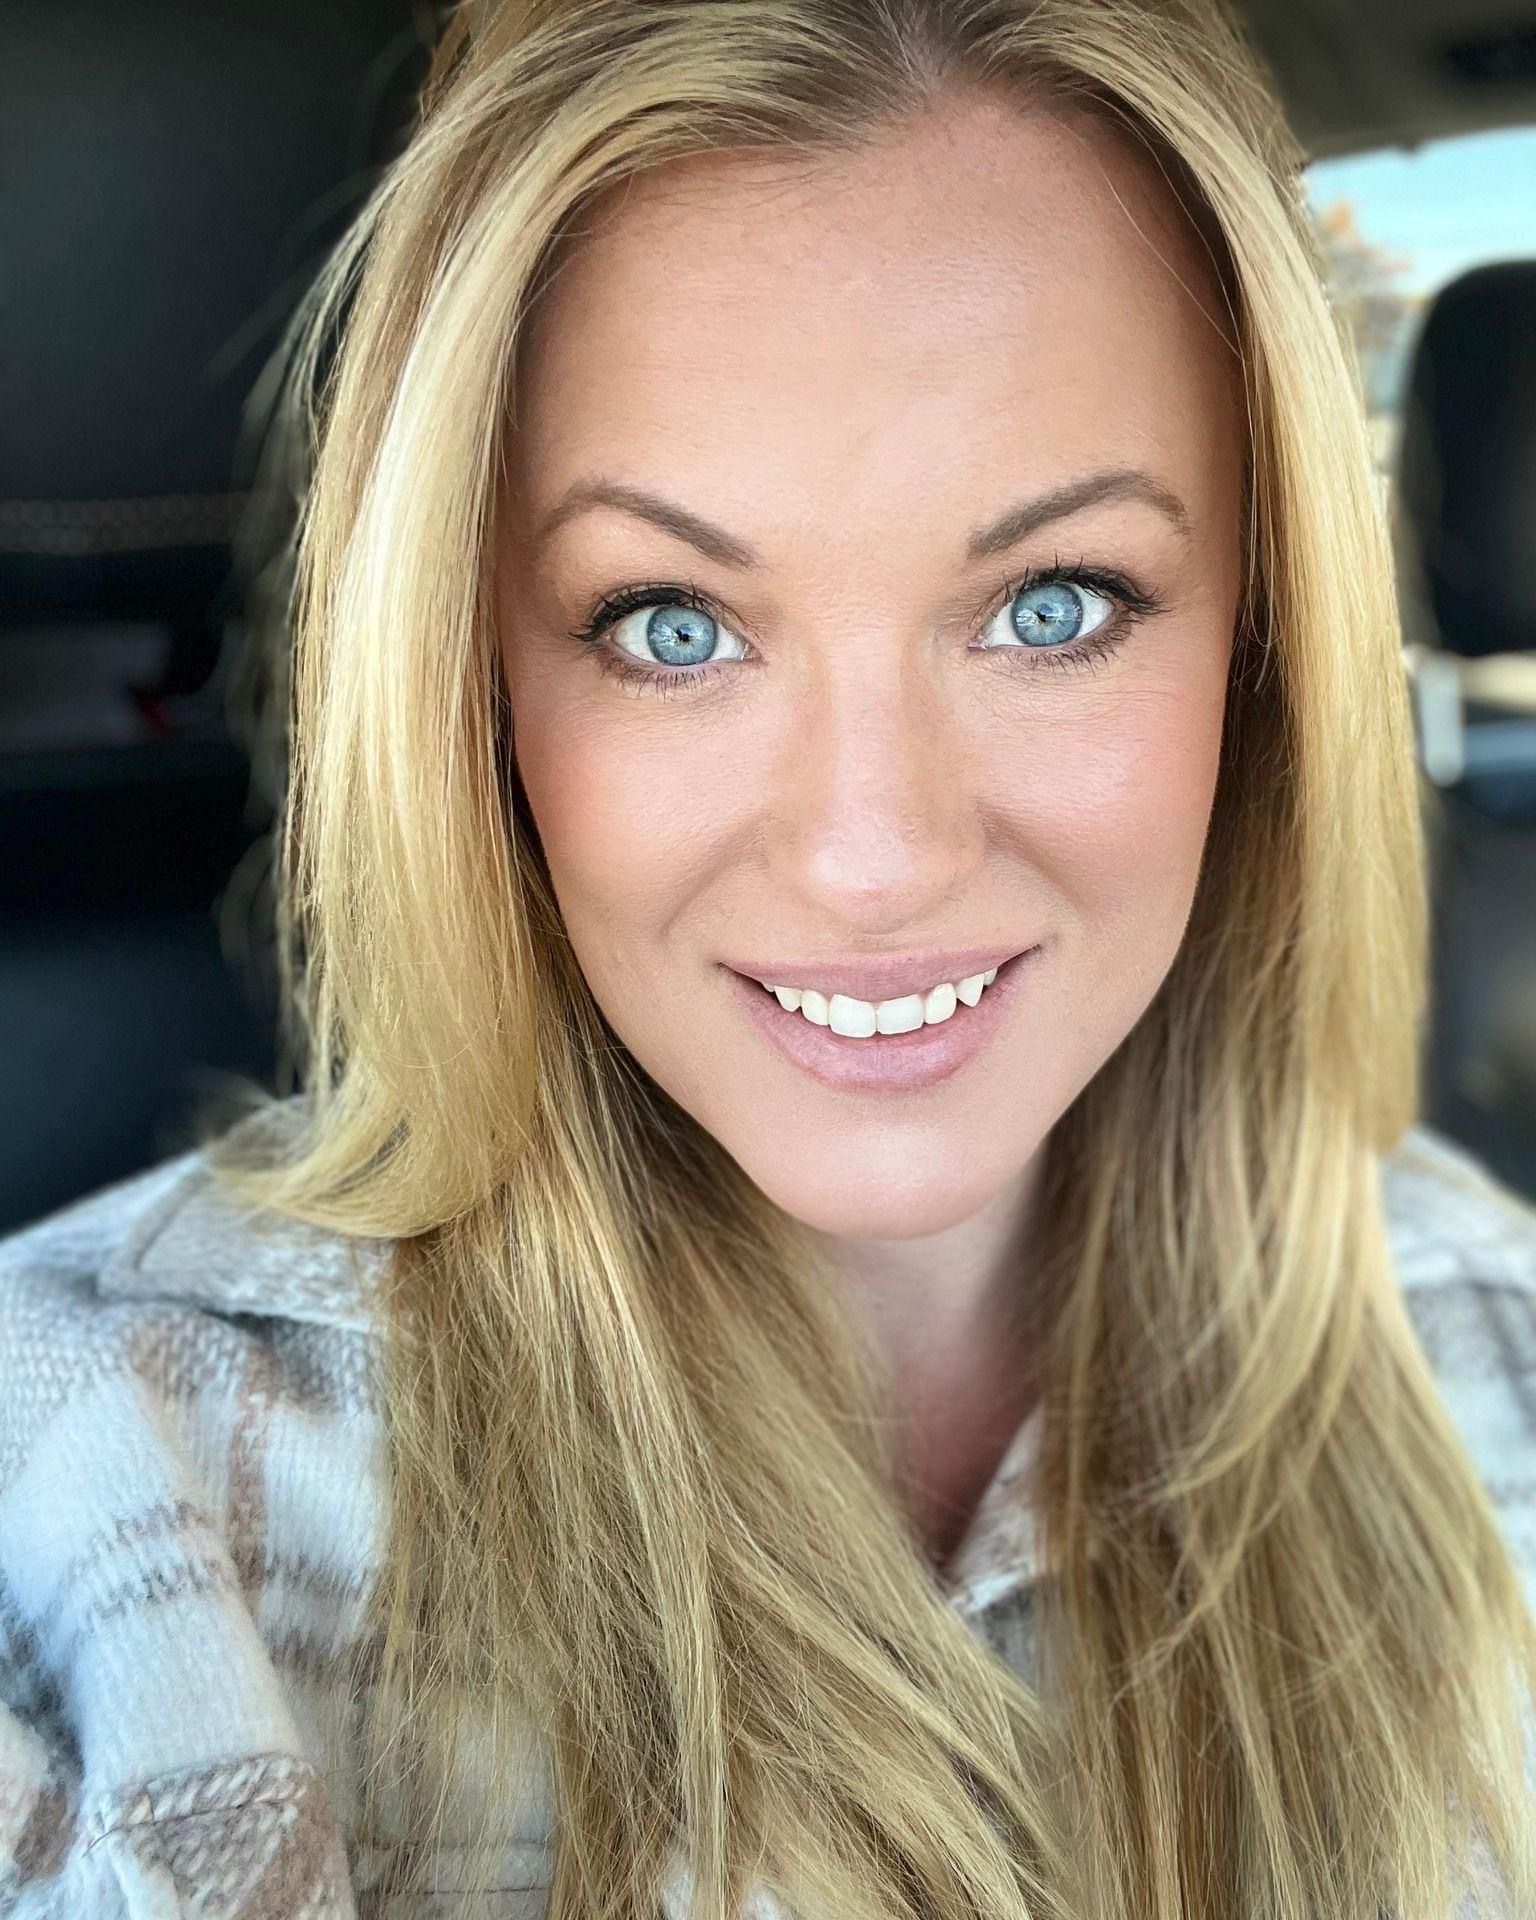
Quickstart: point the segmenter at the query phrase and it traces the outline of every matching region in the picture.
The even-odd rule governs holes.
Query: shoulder
[[[351,1244],[230,1208],[199,1150],[177,1156],[0,1239],[0,1914],[90,1913],[133,1920],[206,1896],[210,1874],[257,1910],[262,1871],[346,1912],[346,1870],[333,1799],[346,1785],[346,1755],[335,1743],[346,1718],[326,1696],[358,1631],[377,1564],[384,1509],[383,1459]]]
[[[1500,1181],[1470,1153],[1426,1127],[1412,1129],[1383,1163],[1383,1196],[1393,1257],[1404,1301],[1445,1403],[1483,1480],[1536,1605],[1536,1205]]]
[[[1411,1128],[1382,1163],[1383,1195],[1397,1272],[1405,1289],[1471,1282],[1531,1295],[1536,1292],[1536,1204],[1500,1181],[1468,1151],[1426,1125]]]
[[[115,1427],[108,1414],[160,1410],[159,1437],[184,1436],[191,1416],[233,1432],[259,1409],[268,1430],[272,1411],[289,1403],[312,1419],[351,1418],[373,1403],[367,1348],[374,1324],[368,1288],[387,1256],[388,1243],[354,1241],[239,1204],[217,1179],[204,1149],[195,1148],[87,1196],[0,1240],[0,1497],[25,1463],[49,1449],[101,1442]]]
[[[1503,1183],[1470,1153],[1427,1127],[1412,1128],[1382,1164],[1382,1193],[1391,1254],[1403,1297],[1437,1372],[1446,1383],[1499,1384],[1524,1408],[1528,1419],[1536,1424],[1536,1205]]]

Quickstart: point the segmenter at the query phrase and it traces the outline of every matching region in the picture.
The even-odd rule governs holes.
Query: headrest
[[[1535,259],[1479,266],[1446,286],[1432,303],[1413,357],[1406,396],[1400,467],[1400,494],[1411,563],[1418,569],[1445,648],[1467,657],[1536,649],[1536,263]]]

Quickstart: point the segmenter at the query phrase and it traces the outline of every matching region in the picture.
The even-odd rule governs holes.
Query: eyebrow
[[[1112,468],[1090,473],[1036,496],[1015,503],[993,522],[971,533],[964,555],[969,564],[1002,553],[1044,526],[1105,501],[1138,500],[1162,513],[1183,535],[1190,533],[1190,517],[1180,497],[1153,474],[1141,468]],[[627,513],[681,539],[716,563],[741,569],[765,569],[766,561],[751,545],[678,504],[642,488],[602,478],[575,482],[545,521],[534,542],[541,547],[561,525],[583,511],[605,506]]]

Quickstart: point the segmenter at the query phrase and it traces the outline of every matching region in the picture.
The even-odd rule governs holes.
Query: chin
[[[1022,1174],[1022,1166],[1002,1170],[988,1179],[972,1163],[961,1178],[943,1161],[895,1171],[879,1166],[874,1157],[863,1168],[852,1154],[812,1167],[799,1159],[759,1164],[746,1157],[739,1161],[751,1179],[785,1213],[815,1231],[841,1239],[916,1239],[939,1234],[973,1217],[1009,1178]]]

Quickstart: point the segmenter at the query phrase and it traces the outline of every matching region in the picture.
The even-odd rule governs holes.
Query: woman
[[[1358,401],[1306,235],[1296,147],[1225,18],[1195,0],[469,0],[448,25],[417,133],[316,293],[294,356],[290,420],[322,398],[298,562],[281,925],[303,1092],[10,1243],[11,1310],[56,1382],[10,1490],[19,1667],[38,1681],[12,1722],[16,1911],[280,1913],[430,1912],[478,1888],[515,1913],[1322,1919],[1529,1911],[1536,1887],[1521,1734],[1536,1685],[1536,1631],[1494,1492],[1536,1469],[1536,1419],[1517,1397],[1536,1354],[1536,1216],[1412,1123],[1425,939],[1418,798],[1389,572]],[[138,1594],[46,1617],[109,1537],[140,1573]],[[43,1761],[58,1669],[81,1767],[67,1792]],[[1506,1359],[1485,1385],[1452,1340],[1497,1306]]]

